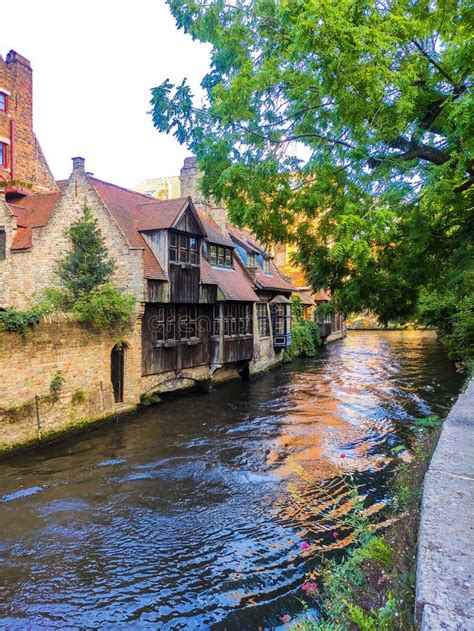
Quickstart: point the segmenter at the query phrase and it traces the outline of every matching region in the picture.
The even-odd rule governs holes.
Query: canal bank
[[[307,575],[321,570],[322,560],[342,556],[348,544],[344,518],[336,512],[350,509],[345,493],[352,479],[376,523],[382,520],[392,473],[401,456],[410,457],[413,420],[431,414],[446,416],[461,386],[461,378],[432,334],[422,332],[350,333],[346,339],[324,349],[316,359],[299,360],[251,383],[232,382],[214,391],[167,400],[121,423],[51,446],[47,451],[21,455],[0,463],[0,553],[2,560],[3,596],[0,602],[0,627],[93,628],[134,624],[138,627],[241,629],[278,626],[283,615],[295,615],[300,609],[301,588]]]
[[[422,631],[430,631],[434,629],[448,629],[467,631],[474,628],[474,601],[473,597],[474,581],[474,379],[472,379],[464,392],[458,398],[443,425],[440,438],[424,481],[417,568],[416,613]]]

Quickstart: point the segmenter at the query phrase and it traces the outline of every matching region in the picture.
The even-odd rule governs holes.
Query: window
[[[191,338],[198,338],[197,321],[198,317],[197,306],[193,305],[187,305],[180,307],[179,322],[179,332],[181,340],[187,340]]]
[[[0,167],[6,168],[8,165],[8,146],[5,142],[0,142]]]
[[[247,264],[249,268],[253,268],[256,267],[256,260],[255,253],[248,253],[248,262]]]
[[[271,273],[270,266],[270,259],[268,258],[264,258],[263,263],[263,269],[265,274],[269,274]]]
[[[6,258],[6,233],[4,228],[0,226],[0,260],[5,260]]]
[[[196,265],[199,264],[199,240],[195,237],[184,234],[178,234],[170,231],[169,236],[169,259],[171,263],[188,264]]]
[[[291,331],[291,305],[289,304],[278,303],[278,304],[271,304],[273,327],[273,335],[288,335]]]
[[[225,267],[232,268],[232,248],[225,247],[221,246],[211,245],[209,248],[209,261],[212,265],[216,265],[221,267]]]
[[[6,93],[2,92],[0,92],[0,111],[7,112],[8,108],[8,97]]]
[[[224,305],[224,336],[241,336],[252,335],[252,308],[250,304],[228,303]]]
[[[157,309],[156,322],[154,326],[157,334],[156,337],[156,341],[164,343],[169,340],[176,340],[176,313],[174,305],[165,305]]]
[[[213,322],[213,330],[212,334],[215,336],[220,336],[221,332],[221,313],[220,309],[221,309],[220,305],[214,305]]]
[[[267,305],[266,303],[257,303],[257,313],[258,329],[260,337],[268,337],[270,334],[270,329],[268,316]]]

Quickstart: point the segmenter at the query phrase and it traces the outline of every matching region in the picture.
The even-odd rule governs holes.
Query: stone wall
[[[416,612],[422,631],[431,631],[437,629],[467,631],[474,628],[474,601],[472,597],[474,582],[474,378],[464,393],[460,395],[443,425],[439,441],[424,481],[417,568],[416,595]]]
[[[7,204],[0,201],[0,226],[5,226],[7,242],[6,260],[0,261],[0,307],[14,307],[18,309],[26,309],[30,305],[33,294],[57,283],[54,272],[58,261],[63,258],[71,246],[65,229],[81,216],[84,205],[88,205],[97,221],[110,256],[116,261],[115,283],[133,293],[139,302],[144,300],[145,285],[143,267],[143,251],[139,249],[132,249],[84,173],[80,169],[73,172],[47,225],[33,229],[32,249],[23,251],[11,251],[10,247],[16,226],[16,220],[12,215]]]
[[[10,148],[7,169],[0,169],[0,177],[7,181],[18,180],[33,185],[33,189],[38,192],[57,191],[57,186],[45,159],[33,130],[33,108],[32,71],[29,61],[14,51],[9,51],[5,61],[0,55],[0,90],[6,93],[8,97],[8,105],[7,112],[0,112],[0,137],[2,141],[7,143]]]
[[[114,413],[116,408],[111,381],[111,353],[116,341],[108,334],[94,332],[66,316],[50,318],[31,331],[25,339],[20,334],[0,333],[0,445],[11,445],[37,439],[37,426],[35,397],[39,396],[39,405],[43,435],[64,429],[82,419],[91,419]],[[126,336],[124,391],[124,403],[131,405],[138,403],[140,384],[140,328],[137,324]],[[52,397],[51,384],[58,373],[63,381],[56,400]]]

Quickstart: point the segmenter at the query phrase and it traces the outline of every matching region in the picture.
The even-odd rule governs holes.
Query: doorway
[[[112,349],[111,356],[111,379],[113,387],[115,403],[123,403],[124,381],[124,363],[125,349],[123,345],[117,345]]]

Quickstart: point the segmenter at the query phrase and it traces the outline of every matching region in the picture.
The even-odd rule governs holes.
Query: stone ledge
[[[460,395],[443,426],[439,442],[424,481],[417,568],[416,609],[417,619],[421,621],[421,631],[431,631],[436,629],[457,630],[474,630],[474,603],[473,599],[474,575],[474,381],[471,381],[465,393]]]

